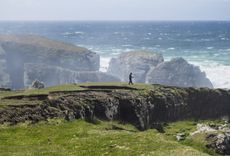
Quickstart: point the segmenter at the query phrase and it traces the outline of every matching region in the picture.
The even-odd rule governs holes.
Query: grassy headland
[[[197,89],[191,88],[168,87],[159,85],[136,84],[132,86],[122,83],[110,82],[112,83],[97,83],[69,84],[50,87],[42,89],[29,89],[13,91],[0,91],[0,114],[4,119],[0,127],[0,155],[87,155],[147,155],[160,156],[164,155],[177,156],[195,156],[216,155],[213,151],[205,147],[205,136],[201,134],[190,137],[190,133],[195,131],[197,123],[211,122],[218,123],[222,122],[214,119],[218,114],[220,110],[207,106],[214,106],[216,100],[225,107],[230,95],[228,90],[211,90],[204,88]],[[161,122],[164,131],[160,132],[150,126],[156,122]],[[187,137],[184,141],[176,141],[177,133],[184,133]],[[205,118],[213,118],[213,120],[197,120],[200,115]],[[112,114],[112,120],[108,121]],[[69,121],[63,120],[67,117]],[[196,108],[199,108],[199,113]]]

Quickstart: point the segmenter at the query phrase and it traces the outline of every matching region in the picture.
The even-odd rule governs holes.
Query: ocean
[[[150,21],[136,22],[132,21],[128,22],[123,21],[105,22],[101,21],[99,22],[93,21],[89,22],[85,21],[79,22],[70,21],[62,22],[36,22],[33,21],[29,22],[0,22],[0,34],[35,34],[63,41],[72,43],[76,45],[85,47],[101,55],[101,71],[106,71],[109,61],[113,57],[115,57],[121,53],[139,49],[148,50],[155,52],[162,53],[166,61],[176,57],[183,57],[189,62],[200,67],[201,70],[204,71],[213,84],[215,88],[230,88],[230,21],[212,21],[200,22],[202,21],[170,22]]]

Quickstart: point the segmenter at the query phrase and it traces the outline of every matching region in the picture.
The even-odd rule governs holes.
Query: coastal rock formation
[[[13,99],[14,102],[9,105],[0,108],[0,123],[8,122],[11,123],[16,123],[31,120],[34,122],[57,117],[69,119],[85,119],[89,121],[94,121],[96,118],[110,120],[118,120],[124,122],[131,123],[141,130],[144,130],[156,127],[156,124],[174,121],[194,118],[195,119],[217,119],[223,116],[230,116],[230,108],[229,104],[230,98],[230,91],[221,89],[214,90],[205,88],[201,88],[197,89],[193,88],[188,88],[166,87],[158,85],[149,86],[145,89],[138,89],[129,87],[115,86],[79,86],[84,90],[72,91],[58,91],[43,95],[19,95],[2,98],[1,100]],[[27,101],[30,103],[33,101],[39,104],[23,104]],[[22,104],[14,104],[15,100],[19,102],[22,101]]]
[[[128,81],[128,76],[130,72],[134,72],[135,82],[145,82],[145,78],[147,73],[150,69],[151,68],[155,67],[160,63],[164,61],[163,56],[160,54],[153,53],[144,51],[133,51],[135,52],[131,52],[123,53],[116,58],[112,58],[109,64],[108,73],[117,77],[121,79],[121,81]]]
[[[43,37],[30,35],[0,35],[0,53],[5,53],[0,55],[0,61],[1,65],[4,64],[0,68],[0,79],[4,79],[4,84],[1,84],[1,86],[8,85],[10,84],[5,80],[9,80],[11,85],[7,87],[14,88],[24,88],[24,65],[27,63],[40,63],[52,66],[55,66],[75,71],[99,71],[99,64],[100,60],[99,55],[88,50],[84,48],[78,47],[74,45],[48,39]]]
[[[129,52],[121,54],[116,58],[112,58],[109,64],[108,73],[117,77],[121,79],[121,81],[128,81],[128,76],[131,71],[134,75],[134,82],[140,82],[160,84],[172,86],[187,87],[204,87],[213,88],[213,86],[209,79],[207,78],[205,73],[201,71],[198,67],[188,63],[187,61],[182,58],[176,58],[169,61],[165,61],[162,55],[149,52],[137,51],[133,52]]]
[[[167,85],[171,86],[190,87],[204,87],[213,88],[213,86],[209,79],[207,78],[205,73],[200,71],[199,67],[193,65],[188,63],[187,61],[182,58],[175,58],[170,61],[167,61],[160,64],[156,67],[154,67],[149,71],[147,75],[146,80],[147,83],[151,83]]]
[[[119,86],[99,85],[98,84],[89,86],[85,84],[81,84],[81,86],[77,85],[73,86],[79,90],[60,90],[51,91],[46,94],[35,94],[27,95],[11,94],[14,93],[6,90],[7,94],[0,92],[0,98],[2,107],[0,107],[0,123],[15,124],[26,121],[34,123],[54,118],[59,118],[69,120],[82,119],[91,122],[97,123],[98,119],[103,120],[117,121],[123,123],[129,123],[134,125],[140,130],[145,130],[151,128],[155,128],[160,132],[164,132],[165,128],[171,128],[171,126],[167,126],[167,122],[179,121],[189,119],[202,120],[206,119],[210,120],[214,120],[229,116],[230,114],[230,107],[229,103],[230,99],[230,90],[218,89],[214,90],[206,88],[187,88],[169,87],[158,85],[145,85],[141,87],[137,84],[138,88],[120,85]],[[230,142],[229,129],[227,124],[216,125],[212,124],[197,124],[197,131],[188,136],[186,130],[184,133],[184,127],[179,126],[180,130],[174,131],[178,134],[175,135],[178,141],[186,139],[196,138],[196,134],[202,133],[204,134],[197,136],[203,138],[202,143],[204,143],[206,147],[216,151],[219,154],[226,155],[230,155]],[[197,123],[196,121],[191,124]]]
[[[50,86],[58,84],[74,83],[89,82],[112,82],[119,81],[119,79],[108,74],[97,71],[75,71],[55,66],[49,66],[45,64],[38,64],[32,63],[34,64],[26,63],[28,64],[24,64],[24,86],[29,87],[33,80],[37,79],[45,83],[45,85]]]
[[[10,80],[9,75],[6,71],[6,63],[5,56],[5,52],[0,45],[0,87],[6,87],[10,86]]]

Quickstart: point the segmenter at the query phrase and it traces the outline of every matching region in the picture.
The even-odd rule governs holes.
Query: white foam
[[[228,38],[223,37],[220,39],[224,41],[229,39],[226,39]]]
[[[122,47],[132,47],[132,45],[130,44],[126,44],[122,45]]]
[[[79,35],[83,35],[85,33],[83,32],[77,31],[75,32],[66,32],[62,33],[62,35],[67,36]]]
[[[101,57],[100,60],[100,69],[98,69],[102,72],[107,72],[109,65],[109,63],[111,59],[110,57]]]
[[[116,35],[120,34],[120,32],[115,32],[112,34]]]
[[[201,41],[208,42],[215,40],[213,39],[203,39],[205,38],[201,39]]]
[[[207,50],[210,50],[214,48],[215,47],[206,47]]]
[[[206,73],[207,78],[209,78],[212,83],[215,89],[216,88],[230,88],[230,66],[228,66],[216,63],[216,62],[207,61],[205,62],[189,62],[200,67],[200,69]]]
[[[69,35],[72,35],[74,33],[69,32],[65,32],[61,34],[67,36]]]
[[[114,52],[110,54],[116,56],[120,54],[120,52]]]
[[[74,33],[77,35],[83,35],[84,33],[85,32],[77,31]]]

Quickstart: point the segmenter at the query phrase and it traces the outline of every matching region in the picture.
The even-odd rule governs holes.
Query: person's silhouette
[[[132,71],[129,75],[129,85],[133,85],[133,81],[131,80],[135,77],[132,76]]]

